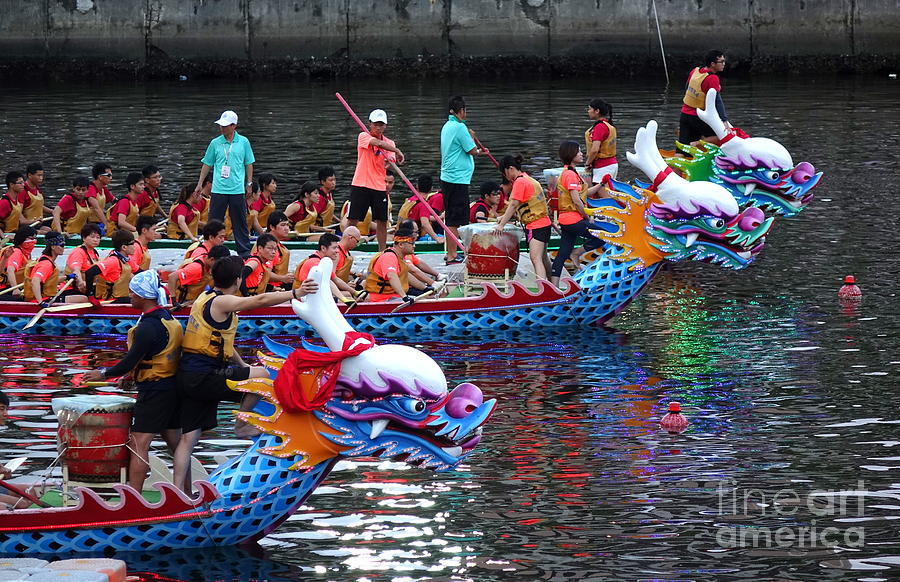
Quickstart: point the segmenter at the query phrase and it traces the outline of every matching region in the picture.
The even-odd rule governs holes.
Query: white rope
[[[665,53],[658,16],[656,4],[655,0],[652,0],[653,9],[661,52],[664,69],[666,80],[666,85],[668,86],[670,81],[666,63]]]

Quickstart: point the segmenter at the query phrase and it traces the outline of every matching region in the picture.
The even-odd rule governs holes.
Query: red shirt
[[[719,78],[717,74],[704,67],[699,69],[698,74],[709,73],[705,79],[701,83],[701,88],[705,95],[710,89],[714,89],[721,94],[721,87]],[[683,104],[681,110],[682,113],[697,116],[696,108]],[[688,84],[690,81],[693,68],[688,77]]]
[[[200,210],[193,206],[184,203],[182,204],[178,204],[172,214],[173,222],[177,225],[179,216],[184,217],[186,224],[190,224],[195,215],[195,210]]]
[[[41,190],[34,188],[33,189],[27,181],[25,182],[24,190],[19,194],[18,201],[24,205],[22,206],[28,206],[33,198],[41,195]]]
[[[289,222],[294,223],[299,222],[308,217],[308,211],[304,203],[302,201],[298,202],[299,207],[297,211],[288,216]]]
[[[425,205],[418,201],[409,212],[409,218],[416,221],[420,221],[421,218],[432,218],[432,216]],[[427,200],[428,204],[435,212],[439,214],[444,211],[444,202],[442,192],[436,192]]]
[[[103,187],[102,191],[98,190],[97,186],[92,182],[88,188],[86,195],[86,199],[98,197],[98,193],[102,193],[103,197],[103,200],[101,200],[101,206],[105,206],[114,200],[115,198],[110,191],[108,187]]]
[[[83,207],[87,207],[88,203],[86,199],[82,199],[81,201],[77,201],[70,193],[66,193],[56,205],[62,210],[60,215],[63,220],[67,220],[75,216],[76,212],[76,205]]]
[[[320,187],[318,190],[319,194],[320,194],[319,201],[313,205],[314,210],[320,215],[324,212],[328,205],[333,199],[332,194],[330,193],[326,193],[324,189]]]
[[[119,200],[112,208],[110,212],[110,218],[112,222],[116,222],[120,214],[121,215],[128,216],[131,210],[131,205],[134,204],[129,197],[124,197]]]
[[[609,129],[607,125],[601,121],[595,124],[591,131],[591,140],[594,142],[601,142],[605,140],[609,137]],[[594,168],[599,168],[618,163],[616,157],[609,157],[605,158],[598,158],[593,161],[591,167]]]
[[[152,205],[155,201],[159,200],[159,195],[158,190],[152,192],[149,188],[145,187],[145,189],[137,196],[136,203],[139,209],[142,210],[147,207]]]
[[[268,205],[272,202],[271,198],[266,199],[261,195],[250,205],[249,210],[253,210],[257,212],[262,212],[265,208]],[[264,227],[267,225],[260,225]]]
[[[196,210],[202,215],[203,211],[207,208],[207,199],[201,196],[199,201],[191,206]]]

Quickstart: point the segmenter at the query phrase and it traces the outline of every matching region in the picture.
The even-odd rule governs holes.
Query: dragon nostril
[[[793,172],[791,177],[793,182],[797,184],[803,184],[809,181],[815,173],[815,169],[813,165],[807,162],[802,162],[797,165]]]
[[[759,227],[765,219],[765,215],[759,208],[753,207],[748,207],[743,213],[740,219],[740,228],[743,230],[753,230]]]
[[[465,407],[466,414],[470,414],[477,409],[477,406],[471,403]]]

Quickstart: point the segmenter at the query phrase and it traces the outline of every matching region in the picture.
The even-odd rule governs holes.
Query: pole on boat
[[[666,85],[668,86],[670,82],[667,67],[663,42],[661,34],[661,30],[658,17],[657,9],[655,0],[652,0],[652,4],[658,36],[661,52],[662,59],[666,80]]]
[[[52,506],[27,492],[4,480],[0,479],[0,486],[4,487],[23,498],[40,507],[45,508],[51,507]]]
[[[412,192],[426,207],[432,216],[444,230],[445,236],[450,238],[461,251],[465,252],[465,248],[459,240],[447,226],[436,212],[422,195],[418,191],[395,163],[391,162],[390,167],[404,182]],[[368,130],[360,119],[345,100],[338,91],[334,96],[339,100],[353,120],[355,121],[364,132],[368,132]]]
[[[479,139],[475,136],[474,140],[479,149],[487,152],[487,156],[497,169],[500,169],[500,164],[496,159],[483,145]]]

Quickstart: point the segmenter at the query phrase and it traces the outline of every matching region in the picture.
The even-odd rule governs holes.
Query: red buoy
[[[668,412],[660,421],[660,427],[668,432],[672,434],[679,434],[685,430],[689,423],[685,416],[681,414],[681,409],[680,402],[674,401],[669,403]]]
[[[861,291],[855,283],[855,277],[852,275],[847,275],[844,279],[844,283],[838,291],[838,297],[843,300],[846,299],[852,300],[861,298]]]

